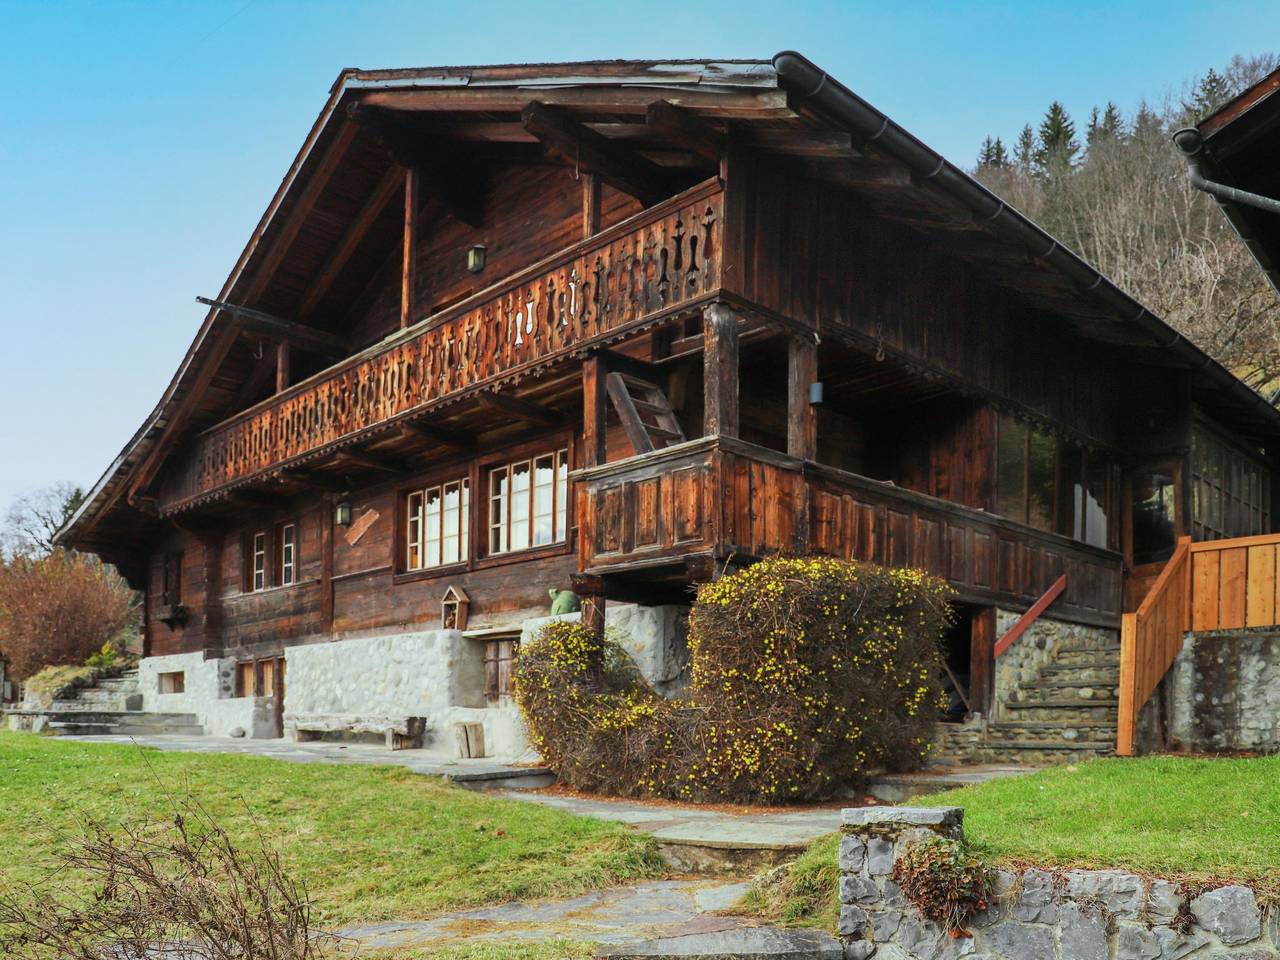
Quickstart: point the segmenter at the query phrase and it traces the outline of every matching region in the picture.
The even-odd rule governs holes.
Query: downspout
[[[1271,260],[1249,224],[1237,208],[1238,204],[1280,215],[1280,200],[1243,190],[1208,178],[1205,174],[1208,159],[1205,155],[1203,137],[1196,127],[1187,127],[1173,133],[1173,142],[1185,157],[1188,169],[1188,179],[1193,187],[1214,197],[1231,225],[1265,274],[1273,288],[1280,292],[1280,271],[1271,265]]]
[[[918,182],[932,183],[956,196],[974,212],[975,219],[990,223],[1007,232],[1040,259],[1071,279],[1081,290],[1092,293],[1128,322],[1142,325],[1159,349],[1173,349],[1191,368],[1202,365],[1209,376],[1244,405],[1254,407],[1274,422],[1276,411],[1261,397],[1111,282],[1104,275],[959,168],[949,162],[799,53],[784,50],[773,58],[773,68],[799,99],[805,100],[868,143],[876,144],[906,164]],[[1279,274],[1272,278],[1273,285],[1280,283]]]

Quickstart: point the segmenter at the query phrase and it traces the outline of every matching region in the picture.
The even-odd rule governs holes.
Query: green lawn
[[[990,863],[1033,864],[1060,867],[1115,867],[1153,875],[1192,880],[1244,880],[1280,895],[1280,756],[1255,759],[1203,759],[1155,757],[1129,760],[1108,759],[1057,768],[916,799],[910,803],[923,806],[955,805],[965,808],[965,834],[974,850]],[[839,837],[833,835],[818,839],[775,887],[749,896],[744,909],[774,921],[831,927],[836,920],[835,862]]]
[[[281,853],[286,869],[307,885],[322,923],[422,918],[454,908],[521,898],[564,897],[661,873],[649,839],[621,826],[470,792],[398,768],[298,764],[246,756],[172,753],[0,732],[0,884],[20,887],[43,877],[65,833],[90,819],[115,824],[126,818],[161,818],[175,807],[171,798],[191,794],[236,838],[263,833]]]

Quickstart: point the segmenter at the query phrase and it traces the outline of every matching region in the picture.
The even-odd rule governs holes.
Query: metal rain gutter
[[[1241,205],[1257,208],[1271,213],[1280,214],[1280,200],[1243,190],[1211,179],[1205,175],[1210,162],[1203,149],[1204,145],[1203,137],[1196,127],[1187,127],[1174,132],[1172,140],[1185,157],[1188,169],[1188,179],[1193,187],[1214,197],[1223,213],[1262,270],[1273,288],[1280,293],[1280,271],[1273,266],[1271,259],[1252,227],[1237,208]]]
[[[1055,238],[802,55],[793,51],[782,51],[772,59],[778,75],[800,99],[807,100],[865,142],[876,144],[906,164],[920,183],[932,183],[958,197],[973,212],[976,220],[992,223],[1087,292],[1091,292],[1129,323],[1141,323],[1152,337],[1156,349],[1175,349],[1190,369],[1202,369],[1239,400],[1262,411],[1273,427],[1280,423],[1280,412],[1222,366]]]

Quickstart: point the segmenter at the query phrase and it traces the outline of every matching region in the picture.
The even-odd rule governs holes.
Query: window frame
[[[397,491],[397,535],[395,539],[396,561],[395,569],[398,575],[408,577],[429,577],[445,571],[468,567],[471,561],[473,470],[456,468],[439,472],[410,487]],[[457,538],[457,559],[445,561],[444,554],[446,541],[451,538],[446,535],[446,512],[444,502],[449,490],[457,486],[459,498],[456,509],[457,527],[453,537]],[[438,493],[439,508],[436,517],[435,552],[439,562],[427,563],[429,518],[428,497],[433,491]]]
[[[277,564],[276,586],[283,587],[294,586],[297,582],[298,550],[298,523],[290,519],[277,525],[275,552]]]
[[[570,516],[574,499],[574,490],[569,475],[573,470],[574,452],[572,442],[548,438],[539,443],[527,445],[505,457],[492,459],[480,465],[484,496],[480,525],[484,534],[482,559],[492,562],[498,562],[566,551],[572,544],[574,529]],[[537,462],[552,456],[551,503],[551,540],[536,543],[537,495],[539,487],[536,478]],[[514,469],[528,464],[528,481],[519,498],[525,502],[519,510],[518,523],[527,524],[524,545],[511,547],[513,518],[517,511],[516,498],[512,496]],[[493,506],[498,497],[493,494],[493,477],[505,469],[507,479],[502,521],[493,521]],[[500,550],[493,550],[493,537],[496,530],[504,531],[506,547]],[[559,479],[563,467],[563,484]]]
[[[247,592],[256,593],[265,592],[270,586],[269,579],[268,560],[270,549],[267,528],[250,532],[249,539],[249,548],[247,552],[247,580],[249,588]]]

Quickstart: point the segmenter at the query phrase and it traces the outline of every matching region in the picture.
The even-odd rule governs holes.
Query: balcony
[[[719,291],[723,224],[723,197],[718,181],[710,180],[540,262],[225,421],[199,435],[161,497],[160,512],[171,515],[276,471],[321,459],[464,395],[495,389],[711,300]]]
[[[707,437],[574,473],[582,502],[579,567],[585,575],[606,576],[759,556],[771,553],[817,553],[893,566],[917,567],[947,580],[963,601],[1024,607],[1034,602],[1065,572],[1068,584],[1055,609],[1074,620],[1117,627],[1121,611],[1121,556],[970,508],[725,437]]]

